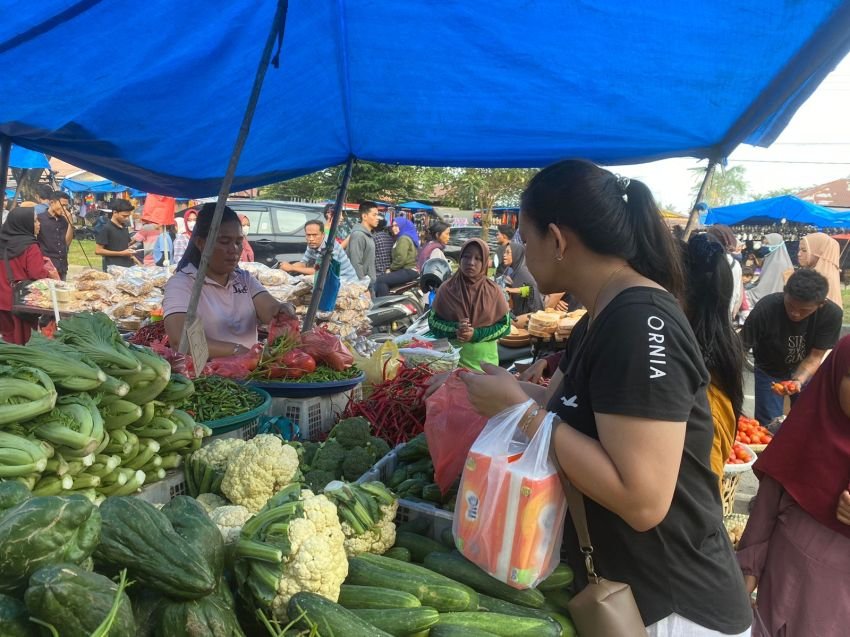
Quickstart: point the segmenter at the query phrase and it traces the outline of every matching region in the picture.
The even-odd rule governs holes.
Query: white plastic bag
[[[531,441],[516,427],[533,402],[529,401],[504,411],[491,418],[470,449],[460,483],[453,525],[453,532],[456,544],[463,555],[493,577],[515,588],[522,589],[533,587],[550,575],[560,561],[560,552],[567,504],[558,474],[549,457],[549,450],[554,414],[548,414]]]

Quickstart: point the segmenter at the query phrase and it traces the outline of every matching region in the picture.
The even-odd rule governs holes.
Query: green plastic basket
[[[249,411],[243,413],[202,423],[213,430],[213,436],[224,434],[242,428],[246,428],[259,423],[260,418],[269,411],[272,403],[272,398],[269,393],[259,388],[248,386],[246,388],[262,397],[263,400],[260,405]]]

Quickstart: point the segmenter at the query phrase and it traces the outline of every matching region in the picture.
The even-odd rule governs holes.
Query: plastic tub
[[[272,398],[270,394],[262,389],[250,385],[246,387],[263,398],[261,404],[249,411],[240,414],[201,423],[211,428],[213,432],[213,436],[224,434],[243,428],[252,428],[255,430],[260,420],[270,409],[272,402]]]

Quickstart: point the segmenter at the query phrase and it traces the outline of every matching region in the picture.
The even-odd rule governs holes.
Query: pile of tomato
[[[734,444],[729,456],[726,461],[726,464],[748,464],[752,459],[751,455],[744,446],[736,442]]]
[[[738,421],[738,427],[736,435],[736,441],[745,444],[768,444],[773,438],[767,429],[760,425],[758,421],[742,415]]]

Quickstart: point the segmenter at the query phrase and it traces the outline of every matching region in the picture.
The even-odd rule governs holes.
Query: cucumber
[[[455,549],[456,545],[452,529],[451,527],[446,527],[440,534],[440,539],[441,543],[445,545],[449,549]]]
[[[424,433],[418,435],[409,441],[403,446],[396,449],[396,453],[399,460],[403,463],[407,463],[415,461],[421,458],[430,458],[427,442]]]
[[[420,607],[421,603],[418,598],[411,594],[403,591],[372,586],[344,584],[341,587],[338,603],[344,607],[350,609],[399,609]]]
[[[435,552],[428,555],[425,559],[425,567],[447,576],[449,572],[452,578],[469,586],[481,593],[516,604],[536,608],[541,608],[545,600],[543,594],[535,589],[528,589],[522,590],[516,589],[492,577],[457,552]]]
[[[562,589],[571,586],[574,580],[574,575],[573,570],[566,564],[560,562],[553,572],[544,580],[538,584],[537,588],[544,592],[551,590]]]
[[[417,608],[387,609],[358,609],[351,612],[376,627],[387,632],[396,637],[407,637],[423,631],[438,623],[440,615],[434,608],[424,607]]]
[[[437,504],[441,504],[443,498],[442,493],[439,487],[436,483],[431,483],[423,487],[422,494],[422,498],[428,501],[433,502]]]
[[[561,626],[561,637],[577,637],[578,635],[577,631],[571,619],[567,615],[557,612],[547,610],[547,615]]]
[[[287,607],[287,613],[291,621],[299,620],[299,624],[307,628],[314,624],[318,629],[320,635],[355,637],[390,637],[390,634],[372,625],[345,608],[319,595],[308,592],[299,592],[292,596]]]
[[[396,546],[386,551],[383,555],[386,557],[406,562],[411,562],[411,553],[408,549],[404,547]]]
[[[559,590],[550,590],[545,592],[544,595],[546,601],[560,611],[568,610],[568,604],[574,595],[571,592],[565,589]]]
[[[471,627],[458,626],[452,625],[438,624],[431,628],[428,637],[497,637],[499,636],[495,633]]]
[[[482,611],[498,613],[522,617],[532,617],[545,620],[551,618],[548,612],[544,610],[531,608],[479,593],[479,610]]]
[[[443,544],[425,536],[405,531],[397,531],[396,538],[395,547],[400,547],[407,548],[410,552],[413,561],[422,563],[430,553],[436,552],[445,553],[445,548]]]
[[[387,482],[387,486],[392,489],[395,489],[407,479],[407,472],[404,467],[396,468],[390,476]]]
[[[424,457],[408,465],[407,466],[407,472],[410,477],[417,473],[424,473],[433,476],[434,472],[434,468],[433,463],[430,457]]]
[[[471,629],[475,628],[488,631],[500,637],[561,637],[561,626],[549,619],[545,620],[527,617],[520,617],[498,613],[482,612],[449,612],[440,614],[438,626],[443,625],[455,626],[466,629]]]
[[[419,599],[421,603],[442,612],[477,609],[479,596],[471,589],[448,578],[434,579],[441,577],[435,573],[429,573],[433,577],[423,578],[420,574],[413,575],[400,570],[388,569],[376,565],[369,560],[362,559],[363,555],[349,559],[349,573],[346,581],[351,584],[395,589],[410,593]],[[410,567],[414,565],[387,558],[382,558],[394,564]]]

